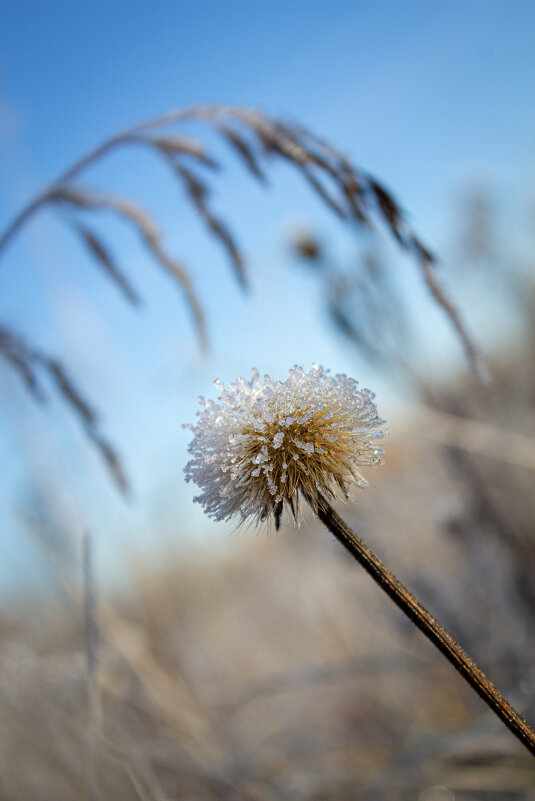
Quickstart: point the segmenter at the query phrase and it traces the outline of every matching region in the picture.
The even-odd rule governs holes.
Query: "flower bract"
[[[218,520],[229,519],[235,516],[260,522],[273,516],[278,528],[283,511],[288,509],[296,520],[303,498],[315,509],[319,492],[329,499],[347,498],[351,485],[364,486],[367,482],[361,471],[361,466],[379,463],[382,452],[376,441],[386,433],[380,427],[385,423],[378,416],[373,393],[366,389],[359,389],[356,381],[343,375],[334,375],[315,364],[309,373],[297,366],[290,369],[286,381],[276,381],[265,375],[262,381],[255,369],[250,381],[240,379],[226,387],[218,381],[214,382],[221,394],[216,402],[199,398],[202,407],[196,426],[188,426],[194,435],[188,450],[192,457],[185,469],[186,480],[195,482],[203,492],[194,500],[201,503],[208,515]]]

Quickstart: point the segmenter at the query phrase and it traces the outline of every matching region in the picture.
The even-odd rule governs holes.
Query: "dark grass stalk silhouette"
[[[243,290],[247,288],[246,260],[226,221],[213,211],[211,193],[213,177],[220,164],[207,149],[217,137],[228,146],[255,180],[266,183],[264,164],[269,160],[278,160],[293,167],[326,207],[347,224],[373,231],[384,227],[398,247],[413,259],[433,297],[449,318],[463,345],[472,371],[484,381],[489,375],[486,363],[434,270],[435,258],[413,229],[401,206],[384,184],[352,162],[342,153],[309,130],[287,119],[271,117],[257,110],[232,106],[200,105],[150,118],[114,134],[79,158],[25,205],[0,233],[0,256],[38,213],[45,209],[53,210],[76,236],[94,264],[131,305],[139,307],[143,299],[100,234],[97,218],[111,214],[134,230],[154,264],[170,277],[180,290],[193,322],[201,350],[207,350],[209,342],[208,326],[202,301],[197,292],[192,271],[169,251],[162,232],[150,213],[130,200],[86,185],[86,174],[92,166],[123,148],[147,149],[163,162],[211,238],[224,250],[231,265],[234,277]],[[34,395],[46,400],[39,374],[48,372],[39,350],[25,335],[5,323],[0,323],[0,356],[19,376]],[[62,377],[52,376],[53,383],[81,422],[119,488],[124,492],[127,486],[126,474],[118,454],[102,433],[97,415],[89,426],[77,398],[86,407],[91,406],[70,377],[67,392],[63,378],[69,373],[56,356],[52,358]],[[164,128],[194,123],[197,127],[193,137],[168,133]]]
[[[535,757],[535,732],[530,726],[497,689],[486,675],[466,653],[450,634],[415,598],[388,569],[363,541],[339,516],[323,496],[319,493],[316,504],[318,517],[335,537],[364,568],[367,572],[402,611],[439,650],[498,717]]]

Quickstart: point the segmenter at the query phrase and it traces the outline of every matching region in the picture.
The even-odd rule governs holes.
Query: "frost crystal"
[[[297,519],[300,499],[305,499],[316,509],[318,492],[330,498],[347,497],[350,485],[364,486],[366,481],[359,467],[379,463],[381,453],[376,442],[385,432],[377,429],[385,422],[378,417],[373,393],[366,389],[358,390],[356,381],[343,375],[331,376],[329,371],[315,364],[308,374],[300,367],[292,367],[285,382],[275,381],[266,375],[262,382],[256,369],[250,382],[240,378],[226,389],[220,382],[214,382],[222,394],[216,402],[199,399],[203,409],[198,412],[198,425],[190,427],[194,435],[188,450],[192,457],[185,469],[186,480],[195,482],[203,492],[195,500],[201,503],[209,516],[219,520],[228,519],[235,515],[263,522],[273,513],[277,526],[285,506]]]

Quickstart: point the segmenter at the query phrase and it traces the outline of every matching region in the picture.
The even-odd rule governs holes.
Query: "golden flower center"
[[[277,488],[277,495],[288,500],[299,490],[309,498],[316,497],[318,488],[326,490],[333,482],[345,493],[348,485],[355,476],[354,461],[356,451],[354,438],[345,418],[319,411],[308,417],[306,408],[292,414],[292,422],[278,420],[264,423],[262,432],[249,427],[242,432],[250,437],[243,452],[243,461],[251,465],[251,475],[266,486],[266,492],[270,492],[267,485]]]

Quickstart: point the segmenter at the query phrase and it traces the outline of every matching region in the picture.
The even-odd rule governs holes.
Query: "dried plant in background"
[[[330,253],[328,248],[314,232],[303,228],[294,232],[290,241],[291,250],[303,264],[316,274],[321,286],[321,298],[329,319],[336,331],[370,362],[379,363],[386,367],[390,373],[411,370],[406,354],[410,350],[408,321],[404,302],[392,280],[392,273],[378,249],[367,247],[347,264],[342,264]]]
[[[260,112],[242,108],[218,106],[199,106],[170,112],[135,125],[110,137],[77,161],[22,209],[0,236],[0,255],[10,241],[37,212],[46,207],[55,207],[64,214],[97,265],[131,304],[139,302],[139,294],[112,256],[110,249],[86,218],[88,212],[100,211],[117,215],[135,228],[153,259],[179,286],[192,317],[201,347],[206,349],[208,342],[206,319],[189,269],[167,251],[157,225],[150,215],[129,200],[92,189],[81,182],[85,170],[111,152],[126,147],[137,146],[149,148],[165,162],[182,185],[189,200],[205,223],[209,234],[219,242],[228,255],[236,279],[243,288],[247,283],[244,258],[227,224],[213,212],[210,201],[210,188],[207,178],[218,166],[201,139],[166,133],[165,127],[196,120],[218,134],[234,151],[254,178],[263,182],[265,178],[263,161],[268,157],[278,158],[294,166],[326,205],[342,220],[372,229],[377,222],[383,223],[400,247],[415,259],[433,295],[449,316],[462,340],[472,369],[483,378],[486,374],[485,365],[454,307],[444,292],[433,269],[434,258],[412,229],[396,200],[379,181],[351,163],[344,155],[305,128],[289,121],[271,118]],[[124,471],[117,456],[101,434],[95,418],[90,425],[84,414],[79,414],[91,439],[98,447],[119,486],[125,487]],[[4,336],[0,338],[0,353],[32,387],[27,366],[33,359],[14,359],[10,342],[23,342],[21,335],[4,324]],[[71,406],[80,411],[74,397],[81,401],[82,395],[70,382],[63,388],[58,378],[59,389],[65,397],[72,396]],[[54,359],[59,375],[66,375],[65,369]],[[32,346],[27,346],[27,354],[36,352]]]
[[[391,372],[404,374],[421,385],[421,381],[407,355],[407,343],[409,327],[403,300],[392,281],[392,272],[376,249],[367,248],[346,266],[340,265],[337,260],[320,241],[317,235],[311,231],[303,229],[295,232],[291,239],[291,248],[301,261],[316,270],[322,283],[322,295],[329,318],[336,330],[368,359],[381,363]],[[486,385],[490,378],[489,370],[477,347],[468,334],[461,316],[452,300],[439,279],[433,261],[421,256],[419,262],[428,290],[448,316],[465,349],[473,373]]]
[[[98,414],[82,393],[63,365],[55,358],[29,345],[11,329],[0,325],[0,353],[22,380],[33,398],[40,402],[45,402],[47,397],[42,378],[46,377],[77,417],[86,435],[98,451],[105,463],[117,487],[123,492],[128,491],[128,481],[121,461],[114,447],[105,438],[100,430]]]
[[[102,592],[93,610],[98,587],[86,558],[84,582],[76,543],[70,541],[79,527],[58,504],[59,485],[47,474],[43,490],[22,499],[21,509],[32,543],[40,546],[60,595],[43,603],[5,607],[0,622],[0,771],[4,795],[13,801],[88,798],[96,777],[100,798],[130,799],[304,799],[308,801],[388,799],[392,801],[491,798],[501,801],[532,801],[535,763],[419,634],[330,541],[314,520],[304,533],[287,530],[282,537],[244,539],[226,555],[214,548],[199,557],[177,552],[158,566],[142,558],[132,586],[119,598]],[[522,340],[522,357],[512,352],[493,368],[493,392],[459,378],[445,390],[433,387],[440,412],[418,409],[413,429],[390,446],[388,462],[374,493],[360,492],[358,510],[349,522],[396,561],[396,571],[490,674],[528,719],[535,720],[535,677],[532,658],[535,560],[533,471],[534,327]],[[104,728],[99,731],[90,708],[91,682],[97,683],[105,710]],[[533,285],[521,294],[528,322],[535,320]],[[95,632],[84,640],[84,610],[90,631],[98,623],[97,672],[94,668]],[[33,366],[39,383],[53,380],[38,359]],[[153,534],[177,533],[175,519]],[[444,451],[451,460],[451,471],[444,469]]]
[[[325,533],[322,525],[312,519],[306,530],[285,529],[283,536],[230,539],[224,551],[166,553],[164,559],[139,558],[132,582],[118,598],[93,577],[98,616],[98,681],[105,712],[95,767],[101,799],[254,799],[258,801],[292,798],[313,801],[436,798],[437,785],[460,801],[491,796],[498,801],[532,801],[535,762],[443,659]],[[504,569],[504,560],[475,548],[473,522],[469,520],[456,537],[446,535],[435,513],[437,501],[464,489],[445,471],[439,448],[431,442],[420,450],[420,425],[400,440],[389,442],[389,457],[374,492],[360,492],[358,508],[346,508],[354,524],[396,563],[395,572],[415,589],[427,608],[442,620],[528,718],[534,716],[532,657]],[[13,801],[88,798],[88,732],[91,718],[83,620],[86,594],[79,557],[73,564],[53,558],[49,540],[63,540],[63,534],[48,531],[57,517],[55,484],[41,500],[53,508],[34,510],[32,542],[43,538],[42,557],[50,567],[58,595],[51,594],[35,613],[35,603],[5,609],[0,630],[0,768],[5,796]],[[526,484],[526,524],[533,519],[533,493]],[[176,519],[153,531],[155,537],[176,531]],[[488,534],[481,530],[480,546],[490,546]],[[32,512],[31,499],[24,501],[24,513]],[[96,532],[96,557],[103,538]],[[494,614],[489,616],[489,596],[493,599]],[[55,522],[65,527],[64,513]]]

